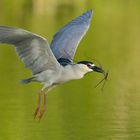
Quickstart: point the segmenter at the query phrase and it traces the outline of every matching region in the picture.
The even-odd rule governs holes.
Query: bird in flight
[[[46,109],[46,100],[48,92],[57,86],[64,83],[69,81],[83,78],[85,74],[92,72],[98,72],[104,74],[104,70],[100,67],[96,66],[93,62],[87,61],[80,61],[77,63],[73,63],[73,58],[80,41],[88,30],[92,16],[92,10],[89,10],[71,21],[67,24],[54,35],[51,43],[49,47],[47,39],[34,33],[18,28],[9,27],[5,26],[0,26],[0,43],[5,43],[14,45],[17,53],[20,58],[24,63],[26,68],[30,69],[32,72],[32,77],[22,80],[22,83],[26,84],[32,82],[38,82],[44,85],[38,94],[38,100],[36,109],[34,114],[34,118],[39,117],[37,118],[41,119]],[[40,105],[42,97],[43,99],[44,97],[43,106]]]

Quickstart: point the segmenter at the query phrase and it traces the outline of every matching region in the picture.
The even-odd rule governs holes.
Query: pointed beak
[[[104,70],[102,68],[95,66],[94,67],[93,65],[92,70],[96,72],[103,73],[104,75]]]

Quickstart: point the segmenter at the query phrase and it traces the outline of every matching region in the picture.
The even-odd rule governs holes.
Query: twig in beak
[[[107,81],[108,78],[108,71],[106,73],[104,72],[104,78],[95,86],[95,88],[98,87],[104,81],[103,85],[102,85],[102,88],[101,88],[103,90],[104,87],[105,85],[105,83]],[[104,80],[105,80],[105,81]]]

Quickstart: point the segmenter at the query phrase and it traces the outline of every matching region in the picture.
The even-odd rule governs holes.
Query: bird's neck
[[[68,65],[64,67],[63,76],[64,78],[68,78],[68,80],[81,79],[87,72],[82,69],[78,64],[71,64],[73,65]]]

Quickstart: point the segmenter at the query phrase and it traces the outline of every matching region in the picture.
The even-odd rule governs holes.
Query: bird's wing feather
[[[76,51],[76,49],[80,41],[87,31],[89,27],[91,18],[92,16],[92,10],[90,10],[80,16],[76,18],[70,22],[57,32],[54,36],[50,46],[54,54],[57,59],[61,58],[65,58],[71,60],[71,62],[73,58]]]
[[[19,28],[15,28],[4,26],[0,26],[0,42],[3,43],[12,44],[16,46],[16,49],[17,53],[21,59],[25,64],[26,67],[32,70],[33,74],[36,74],[45,70],[50,69],[56,70],[57,69],[61,66],[60,65],[57,61],[50,48],[46,39],[40,36],[27,31]]]

